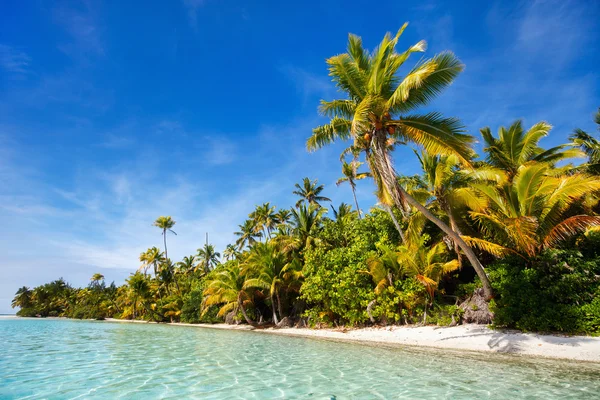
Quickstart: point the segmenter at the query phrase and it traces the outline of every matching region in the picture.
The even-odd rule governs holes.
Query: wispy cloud
[[[4,44],[0,44],[0,67],[7,71],[11,73],[20,74],[25,74],[29,72],[29,70],[31,59],[28,54],[18,49]]]

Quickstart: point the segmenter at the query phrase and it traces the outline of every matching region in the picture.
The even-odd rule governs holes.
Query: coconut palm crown
[[[354,140],[353,147],[362,150],[380,191],[385,193],[382,197],[389,198],[398,208],[405,209],[409,203],[445,232],[463,251],[476,271],[483,285],[486,298],[492,298],[492,289],[483,267],[470,247],[446,224],[406,192],[398,182],[391,155],[391,148],[394,144],[407,143],[415,144],[430,154],[455,155],[462,164],[468,165],[473,156],[471,145],[474,138],[464,133],[464,128],[458,119],[445,117],[438,113],[415,114],[413,110],[428,104],[444,89],[451,84],[465,67],[452,52],[444,52],[420,61],[404,77],[398,74],[399,69],[413,53],[425,52],[426,42],[420,41],[401,53],[396,51],[397,42],[408,24],[404,24],[394,37],[388,33],[372,53],[363,48],[361,37],[349,34],[347,53],[339,54],[328,59],[329,73],[339,90],[345,94],[345,98],[329,101],[321,101],[320,112],[331,119],[328,123],[315,128],[307,143],[308,150],[314,151],[337,140]]]

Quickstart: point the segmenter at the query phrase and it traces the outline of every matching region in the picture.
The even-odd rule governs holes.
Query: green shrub
[[[594,314],[600,305],[594,295],[600,287],[600,282],[597,276],[600,272],[600,259],[587,259],[578,251],[550,250],[527,263],[519,257],[507,258],[488,266],[489,275],[497,297],[491,304],[492,310],[495,314],[494,326],[515,328],[527,331],[557,331],[567,333],[594,333],[600,329],[600,318],[598,313]]]

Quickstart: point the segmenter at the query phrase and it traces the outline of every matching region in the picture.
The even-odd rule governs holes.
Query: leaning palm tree
[[[544,250],[555,246],[591,227],[600,226],[600,217],[586,214],[572,215],[572,206],[578,204],[580,199],[592,192],[600,190],[600,181],[597,177],[580,173],[557,175],[557,170],[547,163],[533,163],[519,168],[513,180],[501,185],[493,185],[482,183],[471,184],[489,201],[489,206],[481,211],[474,211],[470,213],[488,240],[464,236],[466,241],[494,255],[499,256],[515,253],[527,258],[535,256]]]
[[[464,134],[464,128],[456,118],[444,118],[440,113],[408,114],[419,107],[426,105],[454,80],[464,68],[459,59],[449,52],[439,54],[430,59],[421,60],[406,76],[401,77],[397,72],[412,53],[425,51],[426,43],[422,40],[401,53],[395,51],[398,41],[407,24],[394,36],[387,34],[374,52],[370,53],[363,48],[360,37],[349,34],[348,52],[327,59],[330,74],[339,89],[346,94],[346,98],[330,101],[322,101],[320,111],[331,119],[329,123],[315,128],[307,143],[308,150],[316,150],[337,140],[354,140],[355,144],[364,144],[364,151],[368,165],[384,198],[389,199],[397,208],[404,209],[409,204],[422,213],[456,242],[465,254],[480,278],[487,299],[492,298],[492,289],[484,269],[472,249],[446,224],[410,195],[398,182],[390,151],[391,142],[412,142],[432,154],[455,154],[463,164],[468,164],[473,154],[471,147],[472,137]]]
[[[320,195],[324,189],[324,185],[318,185],[318,180],[311,181],[308,177],[304,177],[301,185],[296,182],[295,186],[297,190],[293,191],[293,194],[297,195],[301,198],[297,202],[295,206],[298,207],[303,203],[306,202],[310,205],[320,206],[320,202],[328,201],[331,202],[331,199]]]
[[[232,311],[235,313],[241,311],[246,321],[250,325],[255,325],[254,321],[250,318],[246,311],[247,307],[252,304],[252,297],[249,291],[244,287],[245,277],[242,273],[239,262],[233,261],[227,263],[224,267],[214,274],[211,279],[207,282],[207,286],[203,293],[205,297],[202,304],[203,314],[205,314],[210,306],[217,305],[221,306],[216,316],[223,317]]]
[[[208,273],[212,269],[219,263],[219,259],[221,256],[219,252],[216,252],[214,246],[207,243],[201,248],[197,250],[197,257],[200,261],[205,273]]]
[[[370,173],[366,172],[359,173],[357,170],[363,164],[355,160],[349,163],[345,161],[342,162],[342,171],[343,177],[337,180],[336,185],[338,186],[344,182],[348,182],[351,188],[359,218],[362,218],[361,213],[357,199],[356,194],[356,181],[367,178],[372,175]]]
[[[154,223],[153,225],[160,228],[162,231],[163,238],[164,240],[165,258],[168,258],[167,247],[166,235],[168,231],[176,235],[178,235],[172,229],[176,223],[171,216],[160,216]]]
[[[548,135],[552,127],[547,123],[542,121],[532,126],[529,130],[524,131],[522,123],[519,119],[508,128],[500,127],[498,131],[498,138],[493,136],[489,127],[482,128],[480,131],[486,146],[484,149],[487,163],[506,172],[509,180],[513,178],[517,173],[519,168],[527,163],[536,162],[555,163],[562,160],[575,157],[579,157],[583,154],[577,149],[570,148],[566,145],[561,145],[546,149],[541,148],[538,144],[540,140]]]

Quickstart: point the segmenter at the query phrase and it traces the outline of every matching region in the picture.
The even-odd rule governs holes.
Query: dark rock
[[[283,317],[276,326],[279,328],[290,328],[294,326],[294,324],[292,320],[288,317]]]
[[[484,293],[482,288],[477,288],[474,292],[472,296],[458,306],[465,311],[462,317],[462,323],[489,324],[493,322],[494,314],[489,309],[489,304],[485,300]]]
[[[233,311],[232,311],[228,313],[225,318],[225,323],[228,324],[233,325],[237,323],[236,320],[236,313]]]

